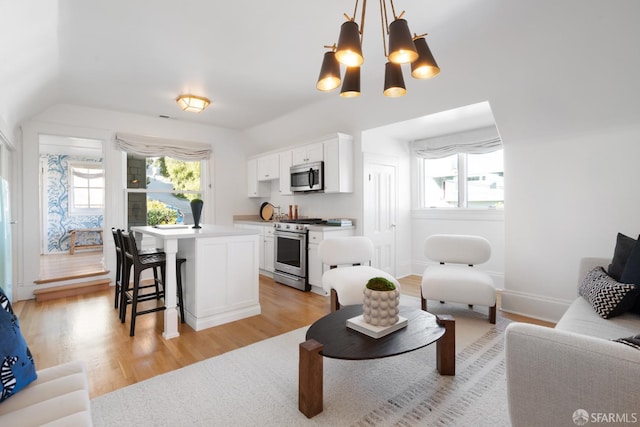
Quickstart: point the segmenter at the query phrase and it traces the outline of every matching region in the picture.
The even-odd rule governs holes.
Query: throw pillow
[[[634,246],[628,258],[619,282],[635,284],[640,286],[640,239]],[[640,313],[640,296],[638,296],[633,307],[629,310],[636,313]]]
[[[612,262],[608,267],[608,274],[616,280],[619,281],[629,256],[636,243],[636,240],[621,233],[617,233],[616,244],[613,257]]]
[[[617,342],[628,345],[636,349],[640,350],[640,334],[638,334],[638,335],[630,337],[624,338],[620,338],[612,341]]]
[[[586,275],[579,289],[579,294],[586,299],[600,316],[606,319],[619,315],[630,309],[634,303],[639,291],[637,286],[632,284],[623,284],[618,282],[607,274],[602,267],[596,267]]]
[[[17,317],[14,313],[10,301],[0,287],[0,401],[1,402],[15,394],[37,378],[35,366],[32,356],[21,333]]]

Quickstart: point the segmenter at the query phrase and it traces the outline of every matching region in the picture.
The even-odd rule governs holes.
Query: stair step
[[[99,279],[90,281],[76,283],[39,289],[34,290],[33,292],[38,302],[62,298],[96,292],[108,289],[111,283],[111,279]]]
[[[101,271],[97,271],[89,273],[75,274],[67,276],[47,278],[45,279],[39,279],[34,281],[35,284],[44,284],[63,281],[74,279],[85,278],[90,277],[101,276],[109,274],[111,272],[108,270],[103,270]]]

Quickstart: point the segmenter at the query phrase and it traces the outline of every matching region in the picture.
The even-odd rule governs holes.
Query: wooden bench
[[[76,249],[80,249],[101,248],[103,245],[103,229],[99,228],[91,228],[87,229],[75,229],[69,230],[70,236],[70,248],[69,252],[71,256],[74,254]],[[92,244],[80,244],[76,243],[76,240],[78,233],[92,233],[90,232],[99,233],[100,237],[100,243]]]

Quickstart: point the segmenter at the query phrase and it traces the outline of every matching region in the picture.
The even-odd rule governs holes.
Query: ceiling
[[[362,98],[340,99],[337,92],[322,93],[314,89],[326,44],[336,43],[344,13],[353,14],[354,0],[281,0],[277,1],[157,0],[0,0],[0,134],[9,133],[54,105],[64,104],[187,121],[241,131],[251,140],[264,139],[264,146],[282,142],[283,131],[301,138],[326,132],[328,122],[335,129],[369,129],[489,100],[503,137],[513,140],[629,126],[637,123],[640,94],[637,82],[638,55],[636,30],[640,7],[636,0],[604,2],[597,0],[476,1],[472,0],[395,0],[397,12],[404,11],[412,33],[429,33],[427,40],[443,72],[432,80],[420,81],[411,78],[405,65],[406,97],[389,100],[382,95],[384,63],[378,4],[369,1],[363,46],[365,61],[362,71]],[[210,98],[213,104],[199,115],[181,111],[175,102],[177,95],[188,92]],[[430,122],[427,130],[441,134],[444,128]]]
[[[224,2],[208,0],[107,1],[57,0],[57,15],[44,12],[54,7],[42,1],[29,0],[42,3],[45,11],[23,16],[35,32],[50,28],[57,39],[55,43],[44,33],[38,48],[53,50],[52,73],[47,74],[58,90],[50,101],[155,116],[162,116],[239,130],[247,129],[330,97],[339,97],[337,92],[327,94],[316,91],[315,84],[326,45],[336,43],[344,13],[353,14],[354,2],[341,0],[318,0],[314,1],[282,0],[276,2],[237,0]],[[396,13],[406,10],[405,16],[413,33],[429,33],[427,39],[435,56],[447,49],[447,41],[465,23],[456,21],[456,13],[472,2],[467,0],[441,2],[395,0]],[[363,91],[382,92],[384,62],[378,2],[368,2],[363,46],[365,61],[362,71]],[[183,92],[211,98],[212,106],[198,114],[180,111],[174,99]],[[405,67],[405,79],[411,78]]]

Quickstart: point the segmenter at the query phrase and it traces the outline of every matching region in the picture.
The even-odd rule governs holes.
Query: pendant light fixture
[[[438,74],[440,70],[428,46],[425,38],[426,34],[412,36],[407,22],[403,17],[405,13],[396,14],[393,0],[379,0],[384,56],[389,60],[385,65],[385,83],[383,92],[385,96],[396,97],[406,95],[406,88],[402,72],[401,64],[411,64],[411,75],[417,79],[424,79],[433,77]],[[360,69],[364,61],[362,50],[362,43],[364,35],[364,26],[367,4],[367,0],[363,0],[361,9],[360,23],[355,22],[360,0],[356,0],[353,15],[344,14],[347,21],[342,24],[337,44],[324,47],[332,50],[325,53],[317,84],[317,88],[322,91],[331,91],[340,85],[340,64],[344,65],[346,69],[340,93],[341,97],[355,97],[360,95]],[[388,24],[387,4],[389,4],[393,18],[392,22]],[[389,49],[387,54],[387,36]]]
[[[341,89],[340,96],[343,97],[356,97],[360,96],[360,75],[361,67],[347,67],[343,84]]]
[[[210,100],[207,98],[193,95],[189,94],[185,94],[179,96],[176,100],[181,109],[185,111],[194,112],[198,113],[202,111],[210,105]]]
[[[335,50],[335,46],[332,46],[332,51],[325,53],[320,73],[316,87],[321,91],[330,91],[338,87],[341,81],[340,76],[340,65],[336,58]]]

